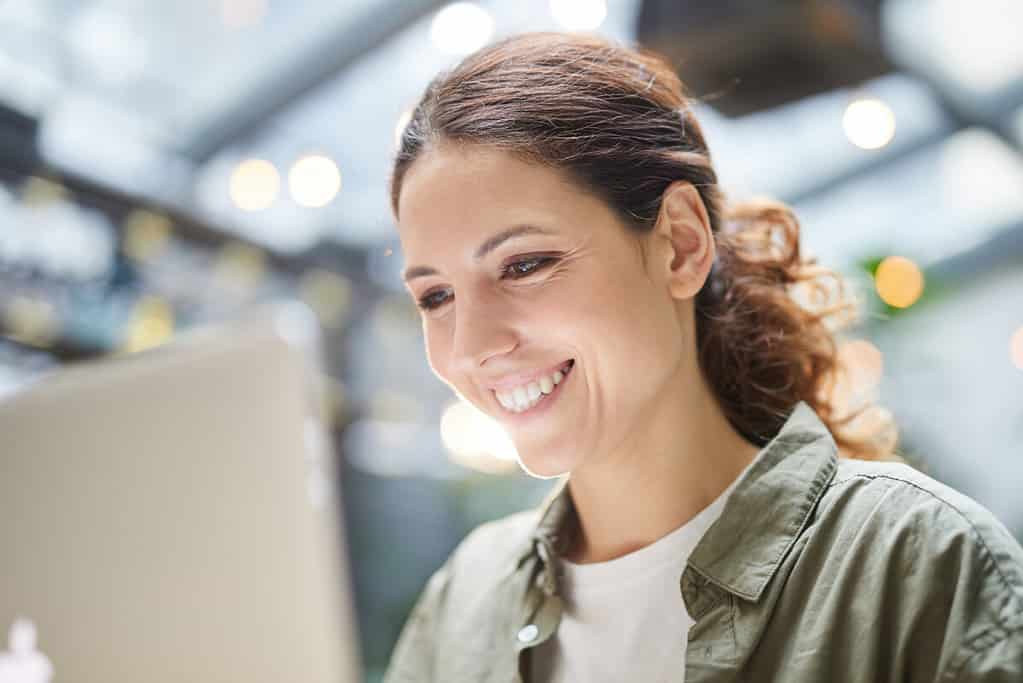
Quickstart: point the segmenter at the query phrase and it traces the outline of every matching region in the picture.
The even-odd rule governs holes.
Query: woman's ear
[[[694,297],[704,285],[715,256],[715,243],[707,210],[696,188],[686,181],[674,181],[664,191],[658,216],[654,229],[655,242],[661,250],[661,260],[657,265],[663,268],[662,274],[665,278],[672,296],[679,299]]]

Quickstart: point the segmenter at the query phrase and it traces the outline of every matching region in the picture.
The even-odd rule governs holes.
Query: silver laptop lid
[[[53,680],[79,683],[357,681],[360,669],[343,534],[332,461],[315,394],[317,328],[306,308],[278,306],[233,324],[197,331],[151,352],[62,369],[0,402],[0,680],[37,683],[52,665]]]

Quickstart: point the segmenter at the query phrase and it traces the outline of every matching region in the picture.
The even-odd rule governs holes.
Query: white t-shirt
[[[720,514],[729,495],[739,481],[740,475],[720,496],[688,522],[650,545],[611,561],[586,564],[576,564],[562,560],[561,591],[565,606],[557,631],[533,651],[533,679],[539,683],[610,682],[631,681],[681,683],[684,679],[684,666],[688,632],[693,623],[685,608],[680,589],[680,578],[690,555],[702,536]]]

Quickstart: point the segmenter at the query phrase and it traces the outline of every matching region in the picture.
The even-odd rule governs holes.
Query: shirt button
[[[536,639],[539,633],[538,627],[534,624],[529,624],[520,629],[517,635],[518,640],[523,643],[529,643]]]

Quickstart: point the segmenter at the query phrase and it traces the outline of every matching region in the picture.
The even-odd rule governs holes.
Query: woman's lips
[[[548,368],[509,374],[488,383],[487,387],[493,391],[510,391],[520,386],[528,385],[531,381],[535,381],[544,376],[548,376],[560,369],[564,375],[567,368],[571,368],[574,363],[574,359],[570,359],[548,367]]]

